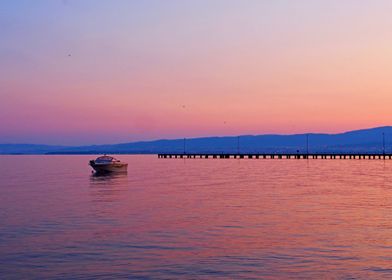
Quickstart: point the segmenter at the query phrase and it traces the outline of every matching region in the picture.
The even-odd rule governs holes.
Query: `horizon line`
[[[117,145],[128,144],[141,143],[161,141],[169,141],[182,140],[186,139],[187,140],[198,139],[215,138],[244,137],[267,136],[284,136],[307,135],[335,135],[348,133],[358,131],[363,131],[377,129],[388,128],[392,128],[392,125],[385,125],[381,126],[371,127],[358,129],[346,130],[341,132],[331,133],[315,132],[293,133],[283,134],[276,133],[254,134],[225,135],[220,136],[214,135],[216,136],[200,136],[196,137],[166,138],[159,138],[147,140],[134,141],[128,142],[123,142],[100,144],[65,145],[59,144],[45,144],[41,143],[37,144],[22,142],[24,143],[0,143],[0,145],[19,145],[42,146],[67,147],[75,147],[96,146]]]

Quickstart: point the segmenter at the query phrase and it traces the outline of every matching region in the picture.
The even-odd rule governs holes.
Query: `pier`
[[[161,153],[163,154],[158,154],[158,158],[169,159],[181,158],[194,159],[349,159],[353,160],[357,159],[359,160],[363,159],[372,160],[388,160],[392,159],[392,154],[368,153],[370,154],[364,153],[359,154],[347,153],[331,153],[327,154],[315,153],[305,153],[307,154],[299,153],[276,153],[278,154],[271,153],[250,153],[241,154],[225,153],[221,154],[213,153]]]

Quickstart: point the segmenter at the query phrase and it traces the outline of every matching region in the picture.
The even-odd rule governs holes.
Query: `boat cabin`
[[[118,160],[112,157],[108,156],[104,155],[106,156],[101,156],[96,159],[95,162],[96,163],[100,164],[99,163],[103,164],[101,163],[106,163],[117,162]]]

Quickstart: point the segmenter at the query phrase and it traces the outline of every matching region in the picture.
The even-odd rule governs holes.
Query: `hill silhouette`
[[[306,152],[306,139],[308,136],[309,152],[314,153],[336,153],[340,152],[353,153],[357,152],[366,153],[382,153],[383,145],[383,133],[385,136],[385,150],[388,154],[392,152],[392,126],[385,126],[373,128],[358,130],[335,134],[310,133],[306,134],[280,135],[275,134],[214,137],[193,138],[185,140],[185,149],[187,153],[236,153],[239,145],[239,153],[294,153],[297,151]],[[104,153],[117,154],[145,154],[168,153],[184,153],[184,139],[175,139],[171,140],[163,139],[162,140],[146,141],[106,145],[74,146],[60,146],[40,145],[18,144],[0,144],[0,154],[100,154]]]

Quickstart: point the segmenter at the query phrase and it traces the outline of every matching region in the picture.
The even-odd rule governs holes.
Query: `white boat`
[[[128,164],[121,161],[110,156],[105,155],[99,157],[94,160],[90,160],[89,165],[98,173],[121,172],[127,171],[127,169]]]

